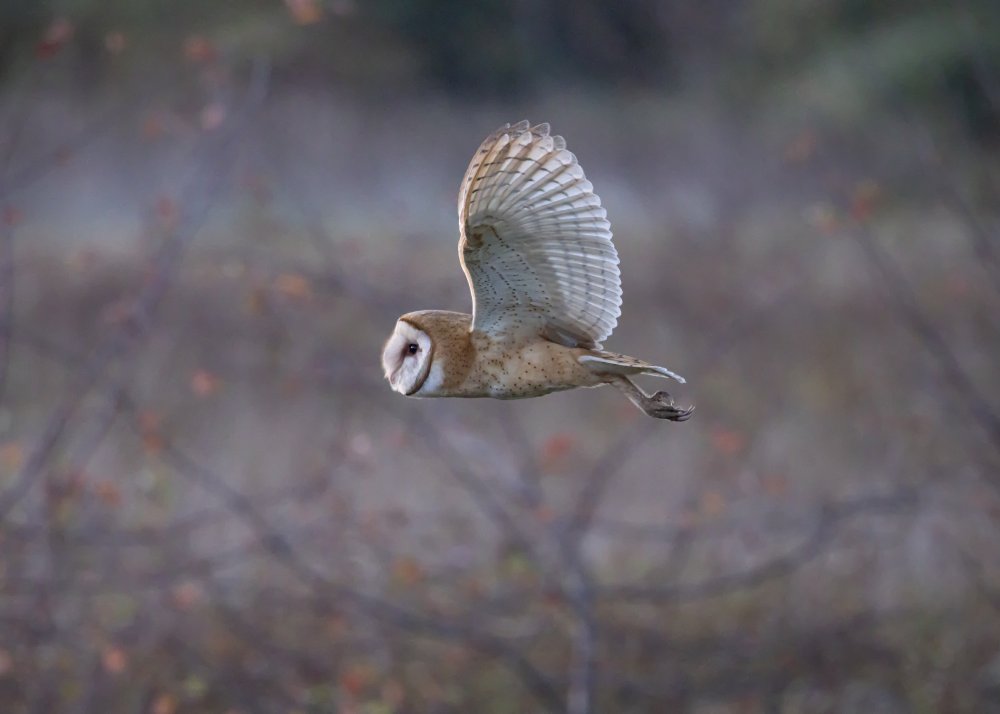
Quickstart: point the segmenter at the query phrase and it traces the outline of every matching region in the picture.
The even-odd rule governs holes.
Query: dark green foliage
[[[876,105],[908,103],[921,107],[948,107],[961,116],[972,134],[983,139],[996,131],[996,91],[985,79],[1000,68],[1000,5],[990,0],[969,0],[956,6],[895,0],[877,3],[860,0],[746,0],[702,3],[696,10],[682,0],[629,0],[612,4],[599,0],[483,0],[373,0],[366,2],[315,3],[320,12],[315,23],[296,24],[283,3],[258,1],[205,3],[198,0],[76,1],[41,3],[12,0],[0,5],[0,75],[9,74],[18,56],[30,55],[50,22],[63,17],[73,22],[77,82],[96,83],[111,60],[103,50],[104,36],[111,29],[129,35],[130,64],[154,68],[191,33],[222,38],[223,50],[232,55],[269,54],[278,70],[294,75],[319,74],[366,94],[434,88],[465,97],[513,97],[568,84],[591,89],[617,88],[662,91],[683,85],[712,86],[736,105],[767,94],[765,90],[782,82],[827,83],[832,66],[855,74],[856,95],[841,100],[848,104],[861,100],[863,113]]]

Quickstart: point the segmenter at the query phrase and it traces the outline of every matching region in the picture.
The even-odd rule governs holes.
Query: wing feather
[[[513,126],[505,125],[485,139],[471,161],[459,191],[460,257],[473,297],[473,329],[496,333],[522,330],[544,335],[567,344],[596,347],[612,333],[621,311],[621,289],[617,255],[604,208],[562,136],[551,136],[548,123],[532,126],[524,120]]]

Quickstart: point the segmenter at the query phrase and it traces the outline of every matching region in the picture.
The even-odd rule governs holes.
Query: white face
[[[392,334],[384,346],[382,357],[383,371],[393,390],[407,396],[413,395],[423,384],[430,370],[432,353],[432,345],[430,337],[425,333],[407,322],[398,321]]]

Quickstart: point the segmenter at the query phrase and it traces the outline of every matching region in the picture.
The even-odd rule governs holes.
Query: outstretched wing
[[[550,136],[548,123],[531,126],[524,120],[514,126],[506,125],[489,136],[474,155],[459,191],[460,256],[473,296],[473,329],[493,333],[530,332],[570,346],[598,347],[612,332],[621,313],[621,289],[617,255],[605,210],[577,161],[561,136]]]

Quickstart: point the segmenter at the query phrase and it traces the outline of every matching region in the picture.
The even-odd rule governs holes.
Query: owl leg
[[[676,406],[672,397],[665,391],[659,391],[651,395],[647,395],[633,382],[627,376],[616,374],[606,374],[609,383],[623,392],[628,399],[645,413],[651,417],[680,422],[688,419],[694,411],[694,407],[683,409]]]

